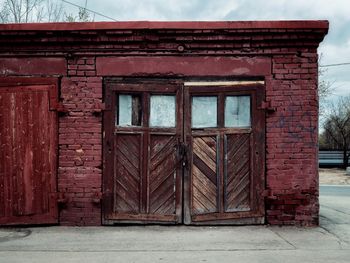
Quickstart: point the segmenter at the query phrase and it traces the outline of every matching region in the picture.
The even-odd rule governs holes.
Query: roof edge
[[[196,29],[200,30],[211,29],[272,29],[323,29],[327,32],[329,27],[329,22],[326,20],[277,20],[273,21],[171,21],[173,22],[165,21],[135,21],[113,22],[66,22],[44,23],[32,23],[10,24],[0,24],[0,31],[67,31],[108,30],[156,29]]]

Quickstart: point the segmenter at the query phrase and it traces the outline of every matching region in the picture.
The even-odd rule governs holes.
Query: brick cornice
[[[147,54],[151,53],[164,54],[188,54],[193,55],[197,54],[224,53],[282,53],[288,48],[317,48],[328,30],[328,21],[247,21],[245,22],[151,22],[83,23],[6,24],[0,25],[0,53],[5,55],[12,54],[49,52],[54,53],[93,53],[97,54],[109,52],[117,55],[132,52]]]

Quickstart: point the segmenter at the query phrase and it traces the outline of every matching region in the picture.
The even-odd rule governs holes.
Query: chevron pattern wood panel
[[[193,137],[193,154],[192,177],[192,214],[202,214],[214,212],[218,211],[217,206],[217,140],[215,136],[205,136],[201,137]]]
[[[149,188],[149,212],[152,214],[170,215],[175,214],[176,204],[175,205],[176,198],[175,194],[177,164],[176,157],[176,150],[177,140],[175,136],[155,135],[151,135],[150,147]]]
[[[244,211],[250,211],[250,134],[237,134],[235,135],[225,135],[226,151],[226,159],[225,176],[225,212]]]
[[[140,184],[141,176],[140,172],[141,160],[140,151],[141,143],[141,135],[126,135],[118,134],[115,140],[116,162],[115,183],[115,189],[114,208],[115,212],[119,212],[140,213]]]

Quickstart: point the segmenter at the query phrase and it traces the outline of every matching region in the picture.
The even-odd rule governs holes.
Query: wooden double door
[[[260,107],[263,101],[264,85],[260,82],[201,82],[141,81],[134,83],[123,83],[107,79],[105,83],[104,144],[103,204],[103,224],[127,223],[206,224],[264,224],[264,178],[265,112]]]

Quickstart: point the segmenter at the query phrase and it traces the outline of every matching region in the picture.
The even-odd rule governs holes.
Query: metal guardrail
[[[336,151],[320,150],[319,153],[319,161],[318,159],[319,165],[320,167],[324,166],[331,167],[338,167],[343,165],[343,152],[341,151]]]

